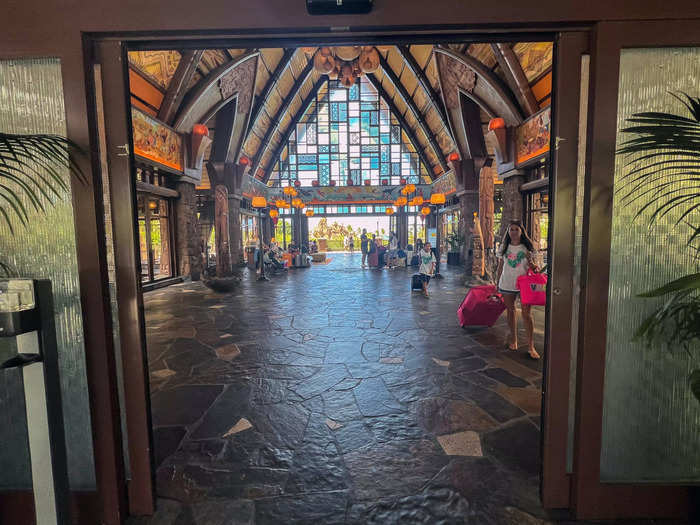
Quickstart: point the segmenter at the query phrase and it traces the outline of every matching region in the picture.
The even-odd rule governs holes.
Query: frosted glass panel
[[[70,486],[74,490],[95,490],[95,479],[85,360],[73,212],[70,193],[46,213],[33,216],[29,227],[25,228],[17,222],[14,226],[16,235],[12,236],[6,225],[0,222],[0,259],[12,265],[22,277],[47,278],[52,280],[58,346]],[[16,133],[50,133],[66,136],[66,127],[60,61],[56,59],[0,60],[0,131]],[[24,433],[23,395],[16,377],[9,373],[0,376],[0,488],[31,488],[26,442],[17,436]]]
[[[696,270],[691,251],[685,247],[688,229],[672,227],[679,215],[672,213],[650,230],[644,220],[632,221],[638,207],[621,207],[619,194],[614,198],[612,233],[601,466],[601,482],[700,482],[700,404],[692,397],[687,380],[690,369],[699,365],[700,349],[695,347],[692,358],[682,351],[669,352],[660,348],[647,348],[630,340],[642,320],[660,304],[658,300],[636,298],[637,294]],[[683,91],[694,96],[700,95],[700,48],[625,49],[621,54],[618,109],[618,129],[624,126],[624,120],[634,113],[646,111],[665,111],[687,115],[685,108],[667,92]],[[618,188],[625,158],[617,157],[615,168],[615,183]],[[618,132],[617,144],[624,140]]]

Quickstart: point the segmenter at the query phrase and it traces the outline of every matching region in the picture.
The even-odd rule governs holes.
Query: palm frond
[[[75,161],[71,153],[84,153],[81,148],[66,138],[55,135],[39,134],[28,135],[4,133],[0,132],[0,222],[5,222],[13,234],[12,217],[26,227],[31,217],[25,203],[38,212],[46,212],[45,204],[52,205],[68,191],[69,185],[64,176],[65,169],[83,184],[88,180],[80,167]]]
[[[700,235],[700,226],[687,221],[700,209],[700,99],[684,93],[678,94],[669,94],[681,102],[690,113],[690,117],[663,112],[639,112],[626,120],[630,125],[620,131],[630,137],[618,147],[617,153],[628,157],[624,165],[623,183],[616,191],[621,197],[622,204],[628,206],[647,200],[636,212],[635,219],[649,212],[649,225],[673,211],[680,211],[680,218],[676,220],[675,225],[688,224],[692,232],[686,244],[691,245]]]

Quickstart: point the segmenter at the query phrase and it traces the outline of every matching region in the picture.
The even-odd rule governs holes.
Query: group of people
[[[406,255],[399,245],[398,237],[395,232],[390,232],[390,236],[388,246],[385,246],[376,234],[369,236],[364,228],[360,237],[360,245],[362,256],[362,268],[381,268],[385,267],[392,269],[399,265],[398,261]]]

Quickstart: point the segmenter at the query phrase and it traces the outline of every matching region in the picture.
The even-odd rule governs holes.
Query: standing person
[[[366,229],[363,229],[360,239],[360,244],[362,256],[362,268],[366,267],[367,260],[369,252],[370,244]]]
[[[389,269],[393,269],[395,266],[395,261],[397,256],[398,244],[398,238],[395,232],[390,232],[389,248],[388,257],[388,265]]]
[[[376,268],[379,266],[378,261],[378,243],[377,236],[373,234],[371,240],[369,240],[368,254],[368,266],[371,267]]]
[[[432,251],[430,243],[426,242],[418,254],[420,261],[419,273],[421,276],[424,297],[429,297],[427,289],[431,276],[433,276],[435,270],[436,260],[435,256]]]
[[[348,244],[351,254],[354,253],[354,239],[352,235],[349,236]]]
[[[519,293],[516,280],[519,276],[527,274],[528,269],[537,270],[534,260],[534,249],[532,243],[520,222],[512,221],[504,237],[498,252],[499,263],[497,273],[498,277],[498,288],[503,296],[507,311],[508,323],[510,334],[506,345],[509,350],[516,351],[518,347],[517,336],[516,300]],[[521,304],[521,312],[526,331],[528,342],[528,355],[535,360],[540,358],[534,346],[534,323],[530,305]]]

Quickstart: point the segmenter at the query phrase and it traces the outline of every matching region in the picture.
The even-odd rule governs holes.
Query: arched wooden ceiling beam
[[[422,113],[417,107],[414,100],[408,93],[405,87],[386,60],[381,54],[379,54],[380,62],[380,66],[386,76],[393,84],[399,95],[407,106],[413,113],[419,126],[427,138],[430,146],[435,153],[441,168],[445,172],[449,170],[441,149],[432,131],[425,121]],[[425,165],[429,167],[432,175],[432,164]],[[414,143],[418,148],[421,143]],[[388,103],[390,98],[386,97]]]
[[[413,131],[408,125],[392,99],[383,87],[380,82],[374,74],[369,73],[365,76],[377,91],[379,95],[387,104],[390,110],[399,122],[403,132],[405,132],[416,151],[429,174],[432,180],[435,178],[432,170],[432,166],[428,160],[423,149],[417,139]]]
[[[446,55],[472,69],[480,80],[487,84],[490,89],[499,97],[500,101],[508,110],[511,115],[501,115],[505,117],[510,117],[510,120],[518,124],[522,122],[523,118],[523,112],[517,103],[515,97],[508,87],[501,80],[501,79],[481,62],[470,55],[457,52],[443,46],[435,46],[435,52]]]
[[[485,101],[480,97],[470,92],[460,89],[459,88],[459,93],[470,99],[474,102],[487,114],[490,119],[496,118],[498,116],[495,110]]]
[[[526,110],[527,117],[539,111],[539,105],[531,89],[526,76],[511,44],[507,43],[491,44],[492,50],[511,88],[516,95],[522,107]]]
[[[177,117],[173,126],[177,131],[190,131],[179,129],[183,122],[188,118],[190,113],[197,105],[200,100],[214,84],[215,84],[224,76],[239,65],[252,58],[260,54],[257,50],[241,56],[235,61],[230,62],[216,68],[201,80],[198,83],[192,90],[192,94],[184,107],[178,112]]]
[[[284,49],[284,53],[278,64],[262,91],[260,95],[256,98],[249,122],[248,129],[246,135],[251,131],[257,122],[259,116],[270,94],[277,84],[281,75],[288,67],[296,51],[297,50],[293,48]]]
[[[417,62],[410,50],[408,46],[395,46],[402,57],[406,65],[416,78],[419,84],[427,95],[430,102],[442,120],[445,128],[449,130],[449,126],[444,107],[437,94],[432,87],[424,71]]]
[[[268,148],[271,140],[279,125],[281,119],[287,112],[291,103],[298,93],[300,89],[310,76],[313,70],[313,61],[309,60],[299,76],[296,80],[282,104],[271,120],[272,125],[269,126],[251,164],[251,175],[255,176],[259,167],[259,164],[265,152]]]
[[[186,93],[192,78],[200,62],[204,50],[188,50],[182,53],[180,61],[170,82],[157,116],[160,120],[168,124],[171,124],[179,107],[181,104]]]
[[[310,92],[304,100],[285,131],[281,140],[268,161],[264,169],[264,176],[263,181],[268,182],[272,169],[279,158],[279,156],[288,142],[290,136],[296,125],[303,116],[309,105],[313,100],[319,90],[328,79],[327,75],[322,75],[313,86]]]

